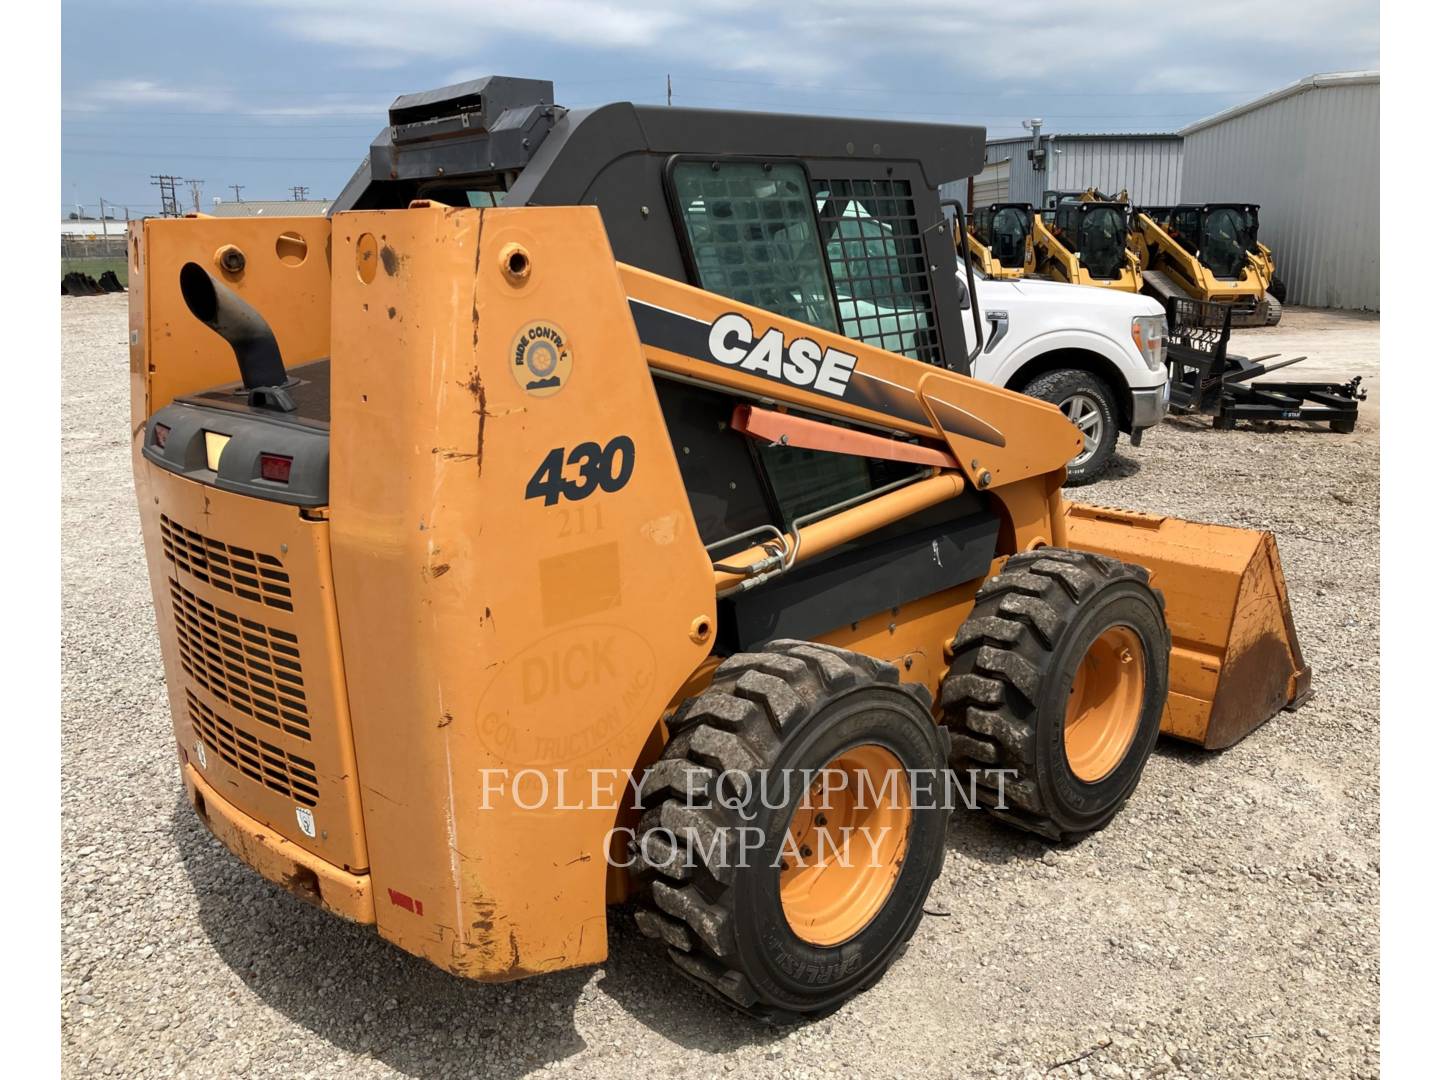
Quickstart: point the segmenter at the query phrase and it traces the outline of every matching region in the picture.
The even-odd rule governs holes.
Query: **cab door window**
[[[678,161],[673,165],[672,186],[699,284],[705,289],[798,321],[833,331],[840,329],[806,173],[799,164],[787,163]]]

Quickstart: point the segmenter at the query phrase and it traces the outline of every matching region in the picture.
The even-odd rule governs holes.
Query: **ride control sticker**
[[[510,369],[519,386],[532,396],[545,397],[558,393],[569,379],[573,366],[568,336],[554,323],[542,320],[527,324],[517,334],[513,342],[510,355]]]

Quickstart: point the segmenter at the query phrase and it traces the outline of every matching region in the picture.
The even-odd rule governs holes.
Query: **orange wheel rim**
[[[1113,626],[1097,637],[1083,657],[1072,682],[1066,710],[1064,737],[1065,752],[1070,771],[1080,780],[1087,783],[1099,782],[1111,773],[1127,755],[1139,728],[1145,688],[1143,652],[1138,635],[1128,627]]]
[[[826,764],[794,810],[781,854],[780,899],[790,929],[802,940],[818,946],[835,946],[854,937],[872,921],[892,894],[907,850],[912,817],[910,779],[894,753],[876,744],[867,744],[844,751]]]

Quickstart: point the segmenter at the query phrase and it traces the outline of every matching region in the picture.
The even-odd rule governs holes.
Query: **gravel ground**
[[[543,1069],[581,1076],[903,1074],[1027,1077],[1375,1076],[1378,1072],[1378,500],[1378,415],[1374,393],[1353,436],[1308,430],[1214,432],[1202,422],[1167,421],[1084,495],[1092,501],[1276,531],[1300,634],[1315,673],[1316,698],[1221,754],[1162,744],[1125,812],[1100,836],[1060,851],[968,813],[956,816],[949,859],[910,951],[876,988],[829,1019],[784,1032],[756,1026],[714,1005],[669,971],[624,918],[613,920],[606,965],[500,987],[464,983],[308,907],[253,875],[213,841],[181,799],[127,457],[126,297],[63,299],[63,849],[62,1044],[69,1075],[516,1076]],[[1242,351],[1301,350],[1378,370],[1378,320],[1289,310],[1283,327],[1236,336]]]

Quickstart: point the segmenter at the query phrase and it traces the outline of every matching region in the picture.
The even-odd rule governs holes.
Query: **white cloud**
[[[83,111],[96,111],[115,106],[182,106],[188,110],[226,109],[232,101],[228,92],[211,88],[177,86],[145,79],[121,79],[123,80],[100,81],[86,87],[84,91],[66,103],[66,108]]]
[[[1309,71],[1373,64],[1378,60],[1378,13],[1372,0],[1321,0],[1257,17],[1252,0],[1212,0],[1206,5],[1156,7],[1152,0],[1110,0],[1103,10],[1040,0],[893,0],[829,0],[824,6],[763,4],[755,0],[696,0],[639,6],[614,0],[542,0],[494,5],[456,0],[256,0],[276,31],[324,46],[342,63],[377,68],[434,64],[434,85],[491,72],[565,80],[567,73],[549,54],[556,49],[615,55],[676,76],[677,102],[690,103],[742,98],[747,76],[759,84],[749,107],[784,108],[794,92],[811,108],[828,95],[834,113],[890,104],[866,92],[903,96],[916,71],[951,74],[955,89],[937,100],[916,99],[915,115],[1001,122],[1010,110],[1003,94],[1010,88],[1030,100],[1050,94],[1232,92],[1241,95],[1276,88]],[[172,111],[257,113],[283,119],[330,116],[382,117],[391,97],[389,80],[377,78],[377,95],[322,94],[305,101],[269,105],[240,89],[133,78],[95,83],[77,91],[64,102],[71,111],[147,108]],[[1137,96],[1113,109],[1079,104],[1070,118],[1056,107],[1057,128],[1104,127],[1107,116],[1136,113]],[[638,77],[623,87],[581,88],[580,101],[633,94]],[[722,87],[705,76],[734,72],[735,87]],[[1156,117],[1155,127],[1175,122],[1174,117]],[[1271,58],[1284,56],[1288,67],[1276,68]],[[963,93],[984,86],[984,97]]]
[[[1317,0],[1256,7],[1252,0],[1212,0],[1204,4],[1155,4],[1153,0],[1113,0],[1100,8],[1042,0],[833,0],[820,5],[711,0],[633,4],[610,0],[541,0],[492,4],[464,0],[260,0],[280,28],[302,39],[348,48],[358,62],[381,67],[424,59],[448,61],[475,53],[506,58],[497,71],[553,75],[542,50],[545,43],[646,56],[658,65],[697,63],[714,70],[766,73],[774,82],[816,78],[861,78],[901,85],[916,57],[939,58],[960,76],[1078,90],[1077,81],[1104,79],[1108,89],[1131,78],[1138,89],[1221,89],[1275,81],[1254,69],[1267,52],[1378,55],[1378,9],[1375,0]]]
[[[349,95],[326,94],[310,100],[276,105],[263,103],[225,87],[172,84],[148,79],[134,78],[96,82],[65,101],[64,109],[74,112],[141,111],[148,107],[168,113],[219,113],[232,112],[282,121],[287,118],[328,117],[353,115],[367,119],[383,117],[392,98],[382,95],[368,100]]]

